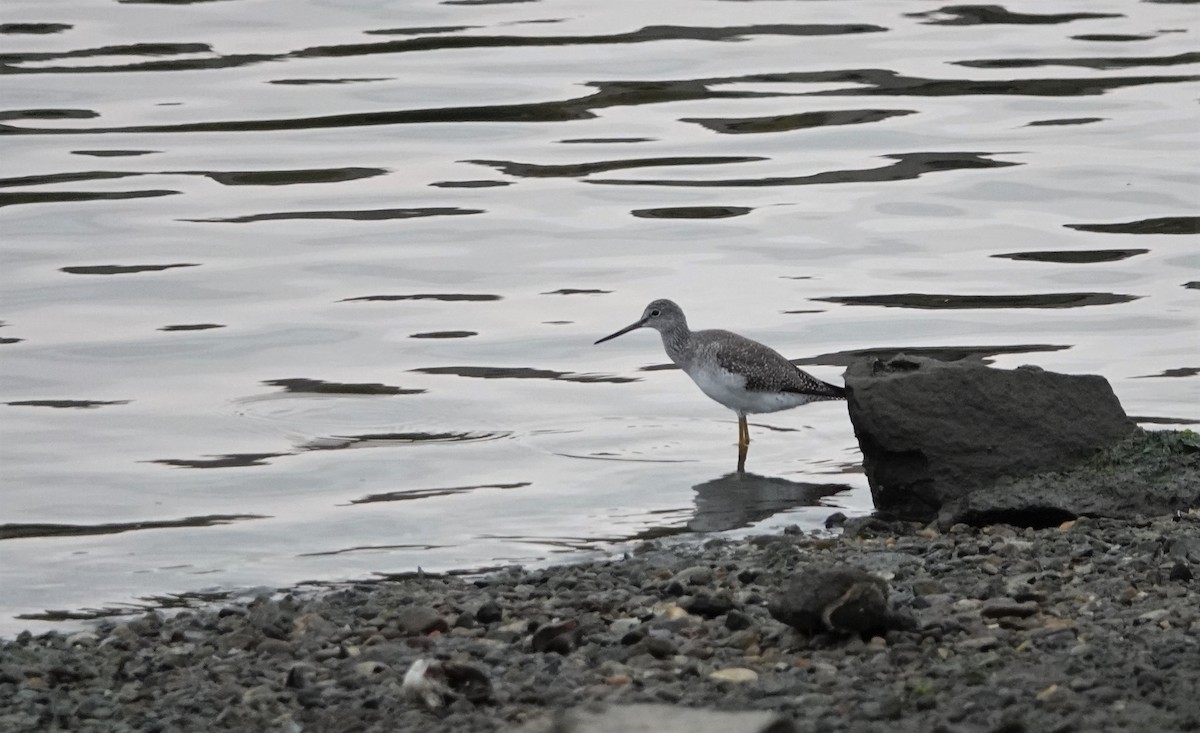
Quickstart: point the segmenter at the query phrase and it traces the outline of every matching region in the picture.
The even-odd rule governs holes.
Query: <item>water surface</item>
[[[592,341],[632,321],[654,297],[678,300],[695,327],[729,327],[770,344],[821,378],[837,382],[849,361],[901,352],[1106,375],[1129,412],[1149,427],[1195,426],[1200,417],[1197,287],[1200,265],[1200,65],[1195,8],[1185,1],[942,5],[918,0],[818,2],[425,2],[345,4],[313,1],[143,2],[8,0],[0,24],[0,454],[0,634],[68,619],[203,602],[240,589],[584,558],[652,537],[819,526],[830,512],[865,513],[871,504],[844,405],[829,402],[753,418],[749,476],[736,480],[735,420],[668,365],[655,335],[641,331],[593,348]]]

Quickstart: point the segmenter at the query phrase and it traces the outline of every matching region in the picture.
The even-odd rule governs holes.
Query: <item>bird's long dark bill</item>
[[[594,345],[613,339],[628,332],[644,326],[646,320],[642,319],[616,332],[602,338],[594,342]]]

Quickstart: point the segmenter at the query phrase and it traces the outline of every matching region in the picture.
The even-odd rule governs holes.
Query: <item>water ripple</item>
[[[0,540],[19,539],[38,537],[56,537],[113,534],[139,530],[200,527],[215,526],[239,521],[270,518],[269,516],[252,514],[237,514],[235,515],[210,515],[189,517],[176,520],[156,520],[120,523],[111,523],[88,525],[40,523],[20,523],[0,524]]]
[[[816,298],[811,300],[859,306],[859,305],[927,309],[1003,309],[1026,308],[1071,308],[1124,303],[1139,299],[1140,296],[1095,292],[1076,293],[1049,293],[1022,295],[969,295],[906,293],[857,296],[840,296]]]
[[[1066,224],[1065,227],[1081,231],[1107,233],[1138,234],[1170,234],[1179,235],[1200,234],[1200,216],[1177,216],[1175,217],[1161,217],[1128,222],[1108,224]]]
[[[457,207],[430,207],[424,208],[358,210],[340,210],[277,212],[231,217],[223,217],[196,219],[181,219],[180,221],[199,223],[248,223],[266,221],[311,219],[370,221],[478,214],[486,212],[479,209],[468,209]]]
[[[489,489],[508,490],[526,487],[532,485],[532,482],[526,481],[522,482],[498,484],[485,484],[469,486],[427,489],[409,490],[370,494],[358,499],[351,500],[349,504],[359,504],[385,502],[405,501],[469,493],[479,490]]]
[[[1115,18],[1125,17],[1121,14],[1081,12],[1050,14],[1035,14],[1017,13],[996,5],[955,5],[918,13],[906,13],[907,17],[922,18],[926,24],[939,25],[1015,24],[1060,24],[1081,20]]]
[[[20,406],[43,407],[62,409],[92,409],[103,406],[130,404],[130,400],[115,400],[111,401],[55,399],[53,400],[28,400],[12,401],[4,403],[9,406]]]
[[[112,275],[162,271],[176,268],[195,267],[200,266],[196,263],[175,263],[173,264],[143,265],[108,265],[86,266],[69,266],[58,268],[63,272],[71,274],[96,275]]]
[[[1035,251],[998,254],[990,255],[995,258],[1003,258],[1022,261],[1053,262],[1058,263],[1084,264],[1113,262],[1148,253],[1149,249],[1113,249],[1109,250],[1049,251]]]
[[[472,378],[495,379],[545,379],[569,382],[588,383],[627,383],[641,380],[633,378],[593,374],[583,374],[531,368],[514,367],[451,366],[439,367],[416,368],[409,371],[421,373],[439,375],[451,375]]]
[[[871,123],[895,117],[916,114],[916,110],[859,109],[810,112],[797,114],[744,118],[683,118],[679,121],[698,124],[713,131],[726,134],[747,134],[770,133],[829,126]]]
[[[914,179],[929,173],[956,170],[996,168],[1023,165],[1019,162],[995,160],[988,158],[994,153],[952,152],[918,152],[880,156],[896,160],[891,164],[875,168],[828,171],[803,176],[771,177],[744,179],[695,180],[685,179],[607,179],[587,181],[588,183],[610,185],[641,185],[687,187],[750,187],[783,186],[896,181]]]
[[[376,395],[404,395],[421,394],[427,391],[423,389],[411,389],[377,383],[346,383],[330,382],[318,379],[298,378],[264,380],[263,384],[279,387],[290,393],[315,394]]]

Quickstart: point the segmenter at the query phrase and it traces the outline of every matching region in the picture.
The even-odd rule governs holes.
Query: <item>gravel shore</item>
[[[1195,511],[1157,518],[1082,519],[1044,530],[956,525],[944,533],[923,525],[853,520],[841,536],[811,536],[795,531],[738,541],[647,542],[631,557],[528,572],[516,568],[482,578],[430,577],[349,586],[308,600],[288,595],[166,617],[157,613],[72,634],[22,635],[0,643],[0,731],[494,731],[520,728],[563,708],[648,702],[729,710],[775,710],[804,731],[1200,731],[1200,580],[1200,516]],[[867,638],[826,634],[808,638],[772,618],[767,608],[798,568],[855,564],[888,582],[893,610],[914,620],[917,627]],[[406,671],[419,659],[443,671],[452,687],[414,696],[403,685]]]

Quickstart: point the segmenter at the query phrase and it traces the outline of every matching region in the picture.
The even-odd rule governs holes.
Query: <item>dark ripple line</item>
[[[1044,251],[1035,251],[994,254],[990,257],[1026,261],[1081,264],[1103,263],[1119,261],[1135,256],[1148,253],[1149,249],[1114,249],[1110,250]]]
[[[933,79],[903,76],[894,71],[882,69],[809,72],[791,72],[693,80],[588,82],[599,91],[589,95],[560,101],[339,114],[298,118],[198,122],[167,125],[148,125],[102,128],[37,128],[0,124],[0,134],[54,134],[228,132],[250,132],[409,124],[476,122],[560,122],[595,118],[597,109],[683,101],[780,97],[787,96],[965,96],[974,95],[1065,96],[1099,95],[1113,89],[1152,84],[1200,81],[1200,75],[1002,80]],[[801,93],[779,92],[721,91],[709,87],[739,83],[847,83],[852,87]]]
[[[415,209],[340,210],[283,212],[275,212],[224,218],[184,219],[178,220],[196,223],[249,223],[265,221],[307,219],[350,220],[371,221],[476,214],[485,213],[484,210],[453,207],[432,207]]]
[[[543,379],[583,383],[626,383],[640,381],[636,378],[591,374],[587,374],[521,367],[450,366],[442,367],[417,368],[409,371],[420,373],[438,375],[451,375],[472,378],[495,379]]]
[[[0,193],[0,207],[25,204],[44,203],[83,202],[102,200],[115,200],[159,197],[180,194],[182,191],[170,190],[141,190],[139,191],[100,192],[68,192],[64,191],[46,192],[28,192]]]
[[[790,36],[816,36],[886,32],[888,28],[867,24],[767,24],[716,28],[684,26],[647,26],[632,32],[603,35],[553,36],[439,36],[371,43],[312,47],[288,54],[295,57],[341,57],[373,54],[452,49],[487,48],[501,48],[625,44],[680,40],[719,41],[741,40],[749,36],[769,35]]]
[[[0,66],[4,73],[77,73],[198,70],[234,67],[292,58],[339,57],[459,49],[498,48],[624,44],[678,40],[733,41],[756,35],[815,36],[886,32],[887,28],[868,24],[821,24],[803,25],[769,24],[720,28],[673,26],[650,26],[628,33],[587,36],[435,36],[369,43],[311,47],[283,54],[243,54],[195,59],[168,59],[120,65],[24,68],[16,64],[32,61],[49,61],[66,58],[86,58],[98,56],[154,56],[205,53],[212,53],[211,45],[199,43],[157,44],[134,44],[59,52],[0,53]]]
[[[463,293],[420,293],[416,294],[361,296],[343,299],[337,302],[374,301],[398,301],[421,300],[434,300],[446,302],[473,302],[496,301],[501,300],[502,296],[491,294]]]
[[[373,494],[367,495],[359,499],[351,500],[349,504],[359,504],[383,502],[403,501],[453,495],[463,493],[467,493],[482,489],[489,489],[508,490],[527,487],[533,484],[528,481],[503,484],[490,484],[456,487],[399,491]]]
[[[264,186],[346,182],[386,174],[388,169],[365,167],[346,167],[344,168],[280,170],[216,171],[195,170],[191,171],[83,171],[4,178],[0,178],[0,187],[34,186],[86,181],[116,179],[136,176],[169,175],[203,176],[223,185],[234,186],[241,185]]]
[[[1096,292],[1053,293],[1022,295],[970,295],[905,293],[859,296],[840,296],[816,298],[812,300],[853,306],[857,305],[930,309],[965,309],[1068,308],[1118,304],[1137,300],[1141,296]]]
[[[905,17],[925,18],[924,23],[934,25],[1019,24],[1060,24],[1080,20],[1115,18],[1126,17],[1122,14],[1082,12],[1055,14],[1030,14],[1013,12],[997,5],[956,5],[943,7],[936,10],[914,13],[907,13]],[[946,18],[938,17],[943,15],[951,16]]]
[[[158,459],[146,461],[148,463],[153,463],[182,468],[204,469],[227,468],[253,467],[270,465],[267,460],[294,454],[288,453],[237,453],[235,454],[226,454],[196,459]]]
[[[500,432],[445,432],[439,433],[417,432],[407,432],[368,434],[351,436],[334,436],[313,441],[299,447],[305,451],[318,451],[350,449],[363,444],[386,444],[391,443],[408,444],[491,441],[511,437],[511,432],[504,431]]]
[[[989,59],[950,62],[955,65],[973,68],[995,69],[1030,68],[1049,66],[1083,67],[1100,70],[1104,69],[1131,68],[1150,66],[1161,66],[1184,65],[1200,62],[1200,52],[1187,52],[1171,56],[1147,57],[1074,58]]]
[[[681,122],[694,123],[716,132],[728,134],[750,134],[779,132],[827,126],[870,123],[884,120],[892,117],[916,114],[917,110],[885,110],[863,109],[861,110],[838,110],[801,113],[797,114],[751,118],[681,118]]]
[[[702,165],[713,165],[762,161],[768,159],[760,156],[694,156],[617,160],[577,164],[543,165],[497,160],[467,160],[463,162],[493,167],[505,174],[520,177],[583,177],[595,173],[616,170],[650,167]]]
[[[238,521],[271,518],[267,515],[247,514],[236,514],[232,515],[215,515],[195,516],[177,520],[154,520],[135,522],[88,525],[41,523],[12,523],[0,525],[0,540],[48,537],[79,536],[122,533],[129,531],[152,529],[203,527],[226,524]]]
[[[1200,216],[1179,216],[1177,217],[1163,217],[1127,222],[1108,224],[1066,224],[1065,227],[1088,232],[1107,233],[1142,234],[1168,234],[1177,235],[1200,234]]]
[[[288,393],[356,395],[409,395],[425,393],[426,389],[411,389],[377,383],[341,383],[309,378],[287,378],[283,379],[264,380],[263,384],[282,388]]]
[[[103,406],[120,405],[130,404],[130,400],[117,400],[111,401],[58,399],[56,400],[30,400],[12,401],[3,403],[9,406],[21,406],[44,407],[60,409],[92,409]]]
[[[829,171],[803,176],[716,180],[622,179],[587,180],[587,183],[610,185],[643,185],[681,187],[745,187],[810,185],[844,183],[882,182],[914,179],[932,172],[956,170],[997,168],[1024,165],[1018,162],[993,160],[986,157],[992,153],[947,152],[943,153],[913,153],[886,155],[881,157],[895,159],[896,163],[878,168]]]
[[[54,184],[98,180],[109,180],[141,175],[144,174],[133,172],[99,171],[81,171],[66,173],[0,178],[0,187],[48,185]]]
[[[128,274],[147,272],[157,272],[175,268],[196,267],[199,263],[174,263],[170,264],[142,265],[107,265],[85,266],[70,266],[59,268],[62,272],[71,274],[94,275],[105,275]]]

